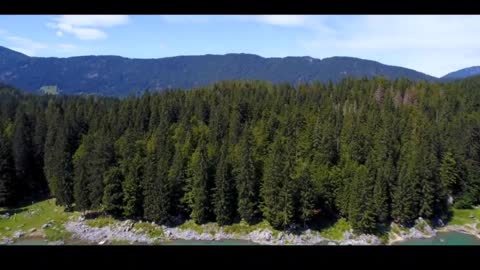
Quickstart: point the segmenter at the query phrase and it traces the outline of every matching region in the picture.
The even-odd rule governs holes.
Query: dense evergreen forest
[[[189,217],[199,224],[212,221],[228,225],[242,219],[250,223],[265,219],[276,228],[284,229],[292,224],[313,225],[318,217],[336,218],[345,217],[357,232],[370,232],[393,221],[409,226],[418,216],[428,219],[448,217],[448,207],[468,208],[480,202],[480,77],[449,83],[412,82],[402,79],[391,81],[379,77],[372,79],[345,79],[336,84],[306,84],[295,87],[284,84],[276,85],[259,81],[231,81],[189,91],[174,90],[121,99],[90,96],[45,96],[26,94],[6,86],[0,86],[0,206],[8,206],[49,196],[56,196],[56,203],[72,210],[102,210],[116,217],[142,219],[168,225]]]

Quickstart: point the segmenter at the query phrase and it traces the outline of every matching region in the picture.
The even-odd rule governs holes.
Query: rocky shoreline
[[[307,230],[301,233],[297,233],[281,232],[275,233],[267,229],[258,229],[248,233],[227,233],[221,227],[213,229],[207,225],[202,225],[203,231],[201,232],[190,229],[181,229],[177,227],[155,226],[163,231],[163,236],[152,238],[143,232],[133,228],[133,222],[128,220],[115,225],[111,225],[99,228],[88,226],[83,220],[72,222],[65,223],[65,229],[73,234],[74,238],[92,243],[103,244],[119,241],[131,243],[146,244],[151,244],[160,243],[166,241],[184,240],[205,241],[234,240],[250,241],[257,244],[268,245],[315,245],[319,244],[326,245],[380,245],[381,241],[377,236],[371,235],[362,235],[356,236],[350,231],[345,232],[342,240],[332,240],[323,238],[318,231]]]
[[[469,224],[462,226],[454,225],[444,226],[434,229],[422,219],[418,219],[413,227],[408,229],[392,224],[387,243],[382,243],[381,239],[377,236],[364,234],[360,235],[355,235],[351,230],[345,232],[341,240],[333,240],[322,237],[318,231],[306,230],[300,233],[284,232],[273,232],[268,229],[259,229],[246,233],[226,233],[222,227],[214,227],[207,225],[201,225],[202,230],[184,229],[176,227],[171,227],[161,226],[150,223],[148,223],[163,233],[159,236],[151,237],[142,229],[134,229],[135,222],[129,220],[102,227],[92,227],[88,225],[83,218],[74,221],[70,221],[64,224],[65,230],[72,234],[72,239],[100,245],[113,243],[117,241],[123,243],[152,245],[153,244],[161,244],[162,242],[179,240],[208,241],[231,240],[241,240],[263,245],[383,245],[381,244],[391,245],[397,242],[405,241],[411,239],[430,238],[436,236],[438,232],[443,232],[454,231],[473,235],[480,238],[480,230],[477,229],[477,224]],[[13,238],[3,238],[0,244],[12,244],[17,240],[25,236],[37,235],[39,232],[31,231],[28,234],[22,231],[14,232]],[[48,243],[49,244],[63,245],[63,241]]]

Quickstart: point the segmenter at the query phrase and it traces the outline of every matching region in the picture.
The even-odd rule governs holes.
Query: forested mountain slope
[[[446,84],[376,78],[369,80],[344,79],[337,84],[304,84],[294,87],[287,84],[276,85],[258,81],[238,81],[224,82],[188,91],[167,91],[122,99],[78,96],[47,96],[31,95],[3,87],[0,92],[0,205],[11,205],[33,195],[52,194],[59,204],[79,210],[102,209],[116,216],[138,218],[165,224],[182,217],[201,223],[213,221],[223,225],[244,220],[251,223],[264,218],[276,228],[284,228],[292,223],[313,224],[316,217],[345,217],[356,231],[372,232],[380,225],[394,221],[408,225],[419,217],[430,219],[447,217],[449,196],[457,208],[467,207],[480,203],[480,77],[470,79]]]
[[[115,56],[84,56],[65,58],[52,58],[30,57],[0,46],[0,81],[30,92],[38,92],[43,88],[57,88],[64,94],[94,94],[110,96],[125,96],[148,90],[160,90],[172,88],[188,89],[193,87],[206,86],[219,81],[244,79],[255,80],[265,80],[275,83],[286,82],[292,84],[317,81],[326,82],[330,80],[336,82],[345,77],[351,76],[360,77],[369,77],[380,75],[393,79],[402,78],[431,81],[436,80],[434,77],[406,68],[385,65],[377,62],[355,58],[345,57],[333,57],[320,60],[308,57],[264,58],[256,55],[244,54],[211,55],[195,56],[182,56],[154,59],[132,59]]]

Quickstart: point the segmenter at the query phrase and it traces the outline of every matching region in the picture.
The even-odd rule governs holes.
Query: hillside
[[[480,75],[480,66],[472,66],[474,67],[470,67],[462,69],[449,73],[441,78],[442,81],[447,81],[459,79],[463,79],[469,77]]]
[[[218,81],[240,79],[264,80],[276,83],[285,82],[295,84],[301,82],[322,81],[320,82],[337,81],[347,76],[361,77],[365,76],[369,77],[381,75],[391,79],[403,77],[413,80],[436,80],[436,78],[413,70],[400,67],[386,65],[373,61],[347,57],[335,57],[320,59],[305,57],[265,58],[250,54],[205,55],[201,56],[182,56],[154,59],[133,59],[116,56],[82,56],[66,58],[52,58],[30,57],[0,46],[0,81],[31,92],[39,92],[42,87],[59,89],[63,94],[98,94],[112,96],[123,96],[147,89],[156,90],[171,88],[179,88],[188,89],[194,87],[205,86]]]

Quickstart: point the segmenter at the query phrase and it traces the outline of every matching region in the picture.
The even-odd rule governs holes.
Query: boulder
[[[15,231],[13,235],[13,238],[19,238],[23,236],[24,234],[24,232],[20,230],[16,231]]]
[[[448,198],[447,204],[448,203],[450,205],[451,205],[455,202],[454,201],[453,197],[449,195]]]
[[[51,227],[52,223],[51,225],[51,222],[50,222],[43,224],[41,228],[43,229]]]
[[[38,229],[35,228],[33,228],[29,230],[29,233],[33,233]]]

